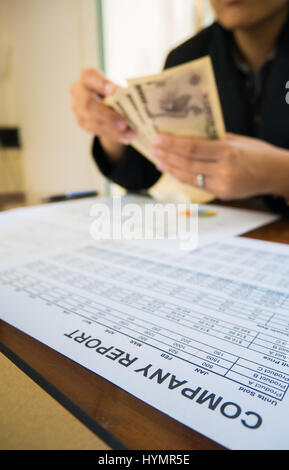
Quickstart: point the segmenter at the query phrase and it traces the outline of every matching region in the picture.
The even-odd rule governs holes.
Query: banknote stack
[[[151,155],[155,134],[162,133],[211,139],[219,139],[223,137],[225,129],[214,73],[210,57],[206,57],[166,70],[159,74],[140,78],[127,80],[128,88],[118,88],[117,92],[106,100],[107,104],[126,118],[132,129],[136,131],[137,136],[132,145],[148,159],[155,163]],[[178,183],[171,177],[175,190],[181,190],[188,200],[201,203],[211,201],[215,197],[203,190]]]

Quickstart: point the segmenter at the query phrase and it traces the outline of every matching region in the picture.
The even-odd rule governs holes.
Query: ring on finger
[[[203,188],[205,187],[205,176],[202,174],[198,174],[197,177],[197,186],[202,189]]]

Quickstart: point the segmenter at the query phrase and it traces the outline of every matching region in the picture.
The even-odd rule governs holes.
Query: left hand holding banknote
[[[190,137],[174,136],[161,134],[156,137],[154,147],[152,152],[154,157],[158,162],[158,168],[162,171],[170,174],[183,183],[194,186],[198,185],[198,177],[202,176],[205,189],[214,194],[217,198],[225,200],[241,199],[258,195],[270,194],[289,198],[289,184],[288,180],[289,170],[289,152],[258,139],[232,134],[226,134],[223,139],[219,140],[198,139]]]

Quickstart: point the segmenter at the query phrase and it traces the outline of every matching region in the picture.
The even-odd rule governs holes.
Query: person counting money
[[[80,126],[94,135],[93,156],[101,171],[114,182],[130,190],[148,189],[155,184],[164,172],[187,186],[198,187],[209,192],[217,199],[232,200],[261,196],[272,209],[285,214],[289,212],[289,8],[289,0],[210,0],[216,16],[216,22],[172,51],[167,57],[166,70],[210,55],[213,66],[226,131],[220,138],[212,139],[193,135],[158,132],[154,136],[150,151],[153,163],[132,145],[138,140],[138,131],[132,129],[121,110],[117,111],[106,103],[117,91],[117,86],[96,70],[84,70],[79,79],[71,88],[73,110]],[[186,95],[172,105],[169,98],[163,107],[177,112],[186,105]],[[202,109],[195,103],[190,112],[197,116]],[[196,75],[192,80],[195,85],[198,80]]]

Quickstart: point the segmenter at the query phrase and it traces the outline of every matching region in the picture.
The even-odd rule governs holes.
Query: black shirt
[[[257,136],[260,131],[260,127],[262,120],[262,108],[265,97],[266,84],[268,79],[276,57],[276,49],[272,52],[255,73],[252,72],[247,64],[243,59],[234,40],[232,43],[232,56],[235,64],[241,75],[243,80],[245,81],[248,106],[249,111],[248,119],[250,131],[252,136]]]
[[[275,54],[264,66],[260,72],[263,78],[260,90],[256,90],[254,81],[255,77],[250,76],[240,69],[232,52],[233,35],[216,22],[172,51],[166,61],[165,68],[173,67],[202,57],[206,55],[210,55],[213,65],[227,132],[259,138],[281,148],[289,149],[289,106],[286,102],[286,84],[289,79],[289,20],[280,35]],[[153,164],[131,147],[127,148],[124,159],[116,166],[112,166],[106,156],[97,138],[95,138],[93,145],[93,156],[103,174],[111,180],[129,190],[136,190],[147,189],[156,183],[161,174]],[[265,202],[274,210],[283,213],[289,213],[288,206],[282,198],[264,195]]]

